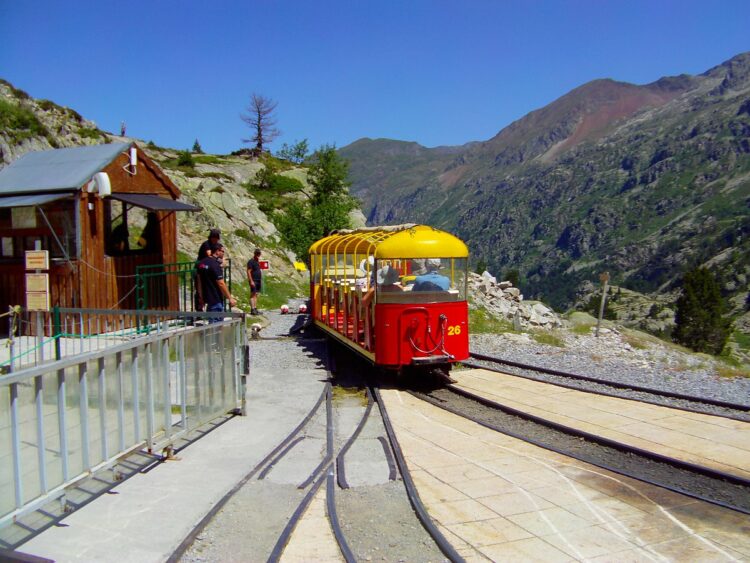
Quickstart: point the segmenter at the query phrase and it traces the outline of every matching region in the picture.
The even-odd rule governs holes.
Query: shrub
[[[276,175],[271,179],[270,188],[273,191],[279,193],[291,193],[303,191],[304,187],[302,183],[298,179],[281,175]]]
[[[509,281],[515,287],[519,287],[520,279],[520,272],[516,269],[510,269],[506,271],[502,281]]]
[[[97,139],[101,138],[105,136],[103,132],[97,129],[91,128],[81,127],[78,129],[78,133],[81,137],[86,138]]]
[[[51,139],[49,132],[32,111],[25,107],[11,103],[0,98],[0,129],[9,133],[12,141],[19,143],[25,139],[39,136],[43,136]]]
[[[675,316],[675,327],[673,335],[675,341],[695,351],[714,354],[719,354],[723,349],[731,333],[731,320],[725,317],[727,309],[726,301],[721,294],[720,284],[709,270],[701,267],[686,273],[683,279],[683,292],[677,302],[677,308]]]
[[[304,161],[308,154],[308,146],[307,139],[303,139],[302,141],[297,141],[291,147],[286,143],[283,144],[282,148],[278,151],[277,156],[282,159],[299,164]]]
[[[187,151],[181,151],[178,156],[177,162],[177,166],[192,168],[196,165],[190,152],[186,150]]]
[[[55,109],[63,111],[63,109],[55,103],[46,99],[42,99],[37,101],[38,106],[45,111],[49,111]]]
[[[72,109],[68,108],[66,108],[67,113],[74,119],[78,122],[81,123],[84,121],[82,116],[76,111]]]

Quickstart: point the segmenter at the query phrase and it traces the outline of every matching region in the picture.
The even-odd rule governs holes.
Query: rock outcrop
[[[486,271],[481,275],[469,273],[469,294],[474,306],[482,307],[491,314],[518,324],[520,328],[535,328],[548,329],[562,327],[562,321],[556,313],[540,302],[524,302],[523,296],[518,288],[514,287],[510,281],[497,282],[495,277]]]

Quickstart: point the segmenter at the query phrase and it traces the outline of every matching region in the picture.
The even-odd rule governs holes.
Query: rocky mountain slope
[[[598,281],[599,272],[609,271],[613,284],[656,296],[673,296],[684,271],[703,263],[719,274],[740,324],[747,329],[747,295],[750,270],[750,53],[744,53],[698,76],[666,77],[644,87],[605,79],[590,82],[506,127],[490,140],[457,147],[425,148],[415,143],[362,139],[340,150],[351,162],[352,192],[361,199],[369,224],[421,221],[447,228],[468,241],[475,260],[485,260],[490,271],[499,276],[511,269],[520,270],[522,292],[563,309],[572,305],[583,281]]]
[[[276,228],[261,209],[252,187],[256,172],[263,166],[257,160],[241,156],[194,155],[195,166],[178,166],[178,151],[155,146],[147,141],[114,135],[99,129],[94,122],[84,119],[75,111],[46,100],[33,99],[23,91],[4,81],[0,81],[0,168],[27,152],[79,145],[134,141],[154,159],[182,191],[182,199],[203,208],[199,213],[178,213],[178,251],[182,260],[192,260],[211,227],[219,227],[222,231],[222,239],[233,262],[232,275],[234,291],[240,298],[240,305],[247,305],[248,291],[244,266],[256,247],[261,247],[271,264],[267,288],[280,300],[286,295],[305,294],[307,290],[307,275],[297,272],[293,265],[295,258],[289,251],[281,246]],[[305,182],[305,169],[293,168],[283,173]]]

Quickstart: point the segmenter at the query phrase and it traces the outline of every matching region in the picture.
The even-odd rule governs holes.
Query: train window
[[[466,300],[467,282],[467,260],[463,258],[416,258],[407,260],[385,260],[376,262],[377,300],[381,302],[424,302],[461,301]]]

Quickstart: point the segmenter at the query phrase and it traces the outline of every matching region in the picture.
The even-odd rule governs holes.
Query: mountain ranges
[[[704,264],[718,275],[736,316],[747,311],[750,264],[750,52],[739,55],[697,76],[664,77],[648,85],[635,85],[607,79],[590,81],[506,127],[490,140],[453,147],[427,148],[416,143],[382,139],[361,139],[339,150],[350,162],[351,193],[360,199],[369,224],[422,222],[446,229],[467,240],[475,263],[482,261],[498,277],[517,269],[524,293],[563,309],[573,304],[582,285],[597,283],[602,272],[609,272],[612,284],[661,297],[675,295],[685,270]]]

